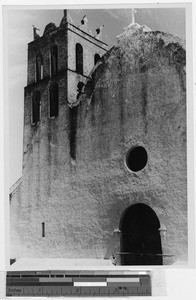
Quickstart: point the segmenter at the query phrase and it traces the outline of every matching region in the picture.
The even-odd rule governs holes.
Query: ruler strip
[[[85,277],[87,278],[83,277],[79,277],[81,278],[73,278],[73,281],[76,282],[86,282],[84,281],[88,282],[92,281],[95,282],[93,281],[98,282],[106,282],[106,278],[100,277]]]
[[[74,280],[70,277],[65,277],[67,278],[41,278],[37,279],[40,280],[38,281],[43,283],[48,282],[61,282],[59,283],[64,282],[71,282]]]
[[[8,279],[7,277],[7,283],[17,282],[15,283],[20,282],[39,282],[40,279],[38,278],[33,278],[35,277],[29,278],[13,278],[9,277]]]
[[[120,282],[119,284],[116,282],[108,282],[107,285],[110,286],[121,286],[125,287],[129,286],[138,287],[140,286],[140,283],[138,282],[122,282],[124,281]]]
[[[151,276],[149,271],[137,271],[121,270],[107,271],[103,270],[97,271],[85,271],[87,270],[79,271],[51,271],[27,271],[26,272],[20,271],[11,273],[7,271],[6,288],[6,296],[15,297],[20,297],[22,296],[29,297],[38,296],[36,297],[59,296],[126,296],[151,296]]]
[[[66,286],[70,286],[72,285],[73,287],[73,282],[15,282],[17,283],[13,283],[9,284],[8,282],[7,286],[13,286],[11,287],[18,286],[46,286],[51,285],[60,286],[64,285]]]
[[[107,282],[74,282],[74,286],[78,286],[76,287],[83,286],[104,286],[102,287],[107,286]]]
[[[140,278],[127,278],[119,277],[121,278],[118,277],[116,278],[107,278],[107,282],[115,282],[113,283],[121,282],[119,283],[124,282],[132,282],[137,283],[135,282],[140,282]]]

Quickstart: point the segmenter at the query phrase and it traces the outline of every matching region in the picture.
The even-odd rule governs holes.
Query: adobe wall
[[[36,127],[31,126],[29,106],[25,111],[25,138],[23,180],[23,191],[17,214],[19,222],[15,229],[20,238],[20,247],[17,251],[20,257],[54,257],[77,258],[104,258],[113,230],[118,229],[122,213],[130,205],[136,203],[146,203],[156,212],[162,226],[166,227],[166,235],[163,245],[163,253],[176,255],[168,263],[187,257],[187,213],[186,176],[186,116],[185,65],[185,53],[173,37],[156,33],[140,34],[121,41],[102,58],[102,62],[92,75],[92,80],[88,81],[77,106],[70,108],[65,93],[64,78],[60,78],[60,103],[59,118],[51,120],[46,118],[48,96],[44,86],[42,100],[43,104],[41,125]],[[148,163],[144,169],[136,173],[130,172],[125,165],[126,152],[135,145],[142,145],[148,153]],[[41,233],[41,222],[45,222],[45,238]],[[25,101],[29,103],[31,95],[27,93]],[[75,154],[72,159],[70,151]]]

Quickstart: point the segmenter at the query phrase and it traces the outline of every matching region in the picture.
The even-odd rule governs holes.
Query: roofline
[[[66,22],[66,24],[68,24],[72,26],[83,33],[87,35],[91,38],[102,44],[104,44],[107,48],[108,46],[109,45],[105,43],[100,40],[97,39],[93,36],[82,30],[73,24],[69,22]],[[48,36],[47,35],[43,35],[39,37],[39,38],[32,41],[26,44],[28,44],[28,45],[32,44],[32,45],[37,42],[41,39],[45,39],[44,38],[48,39]],[[64,27],[66,28],[62,27],[58,26],[60,27],[58,27],[53,31],[51,33],[56,31],[66,29],[64,30],[69,30],[68,26]]]
[[[10,194],[21,184],[22,180],[22,175],[9,189],[9,194]]]
[[[66,29],[81,37],[86,40],[90,43],[93,44],[102,49],[105,51],[107,51],[107,46],[108,48],[107,44],[104,48],[102,45],[98,45],[98,44],[94,42],[96,41],[93,41],[87,38],[82,36],[80,33],[76,32],[72,29],[70,28],[68,28]]]
[[[66,22],[76,28],[78,30],[79,30],[90,37],[91,38],[92,38],[101,43],[107,46],[109,45],[104,42],[98,39],[95,39],[97,38],[84,31],[79,28],[73,24],[68,22]]]

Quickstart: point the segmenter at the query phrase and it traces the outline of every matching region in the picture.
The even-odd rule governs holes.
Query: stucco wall
[[[83,62],[84,76],[88,76],[92,69],[94,65],[94,57],[95,53],[99,54],[101,56],[104,54],[107,48],[107,45],[91,36],[87,33],[78,29],[74,26],[72,24],[68,24],[68,32],[67,30],[68,38],[68,68],[71,70],[76,71],[76,58],[75,53],[76,49],[75,48],[77,43],[81,44],[81,45],[83,49]]]
[[[51,72],[51,48],[55,45],[57,45],[58,49],[58,71],[60,72],[66,69],[67,67],[67,59],[68,55],[67,50],[67,32],[66,28],[59,28],[49,33],[44,35],[38,39],[28,44],[28,75],[27,84],[30,85],[35,84],[36,80],[36,55],[40,53],[42,55],[43,61],[43,78],[45,79],[50,78]]]
[[[75,102],[77,98],[78,91],[77,90],[77,86],[79,82],[85,82],[94,66],[94,55],[99,53],[100,57],[106,52],[107,45],[98,40],[94,38],[88,34],[78,29],[74,26],[72,24],[68,24],[67,39],[68,37],[68,100],[71,104]],[[76,44],[79,43],[83,49],[83,76],[76,73]]]
[[[77,106],[70,108],[66,96],[64,78],[59,79],[61,88],[59,116],[54,120],[47,119],[47,91],[43,85],[43,101],[42,119],[39,125],[33,127],[30,122],[30,108],[25,109],[25,141],[23,179],[23,191],[18,210],[18,223],[14,228],[20,237],[21,244],[17,252],[20,257],[54,257],[77,258],[104,258],[113,230],[118,228],[122,213],[132,203],[146,203],[156,212],[162,226],[166,227],[166,236],[162,244],[164,253],[175,254],[166,264],[187,257],[187,206],[186,183],[186,106],[185,83],[185,52],[173,37],[158,33],[139,34],[123,39],[102,58],[102,62],[92,74],[92,79],[87,82]],[[142,145],[148,153],[148,163],[144,169],[136,173],[130,172],[125,165],[126,152],[135,145]],[[42,237],[41,222],[45,222],[46,237]],[[24,101],[31,101],[29,93]],[[70,155],[70,148],[74,157]]]
[[[111,230],[117,228],[123,210],[129,205],[135,203],[145,203],[155,210],[162,226],[167,228],[166,236],[162,242],[163,254],[174,254],[173,261],[185,259],[187,254],[187,206],[186,183],[186,117],[185,74],[184,70],[185,62],[185,53],[176,40],[170,36],[157,33],[143,34],[124,39],[106,55],[105,59],[94,74],[91,84],[93,92],[88,99],[91,103],[82,111],[89,110],[86,119],[79,119],[78,123],[83,125],[88,132],[87,137],[84,142],[82,127],[78,135],[83,137],[77,142],[81,144],[77,166],[84,170],[84,161],[88,166],[91,171],[90,177],[96,176],[93,185],[94,195],[99,203],[98,194],[102,198],[103,218],[100,222],[103,232],[106,228]],[[142,171],[135,173],[130,172],[125,165],[125,156],[129,148],[140,145],[148,151],[148,164]],[[110,225],[106,225],[105,218],[110,221]],[[165,262],[171,262],[171,258],[165,258]],[[83,106],[85,107],[87,102],[84,98]]]

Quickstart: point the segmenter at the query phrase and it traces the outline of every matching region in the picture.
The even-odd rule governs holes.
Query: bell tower
[[[24,146],[23,169],[25,173],[26,167],[26,158],[29,152],[30,146],[46,142],[46,137],[52,138],[53,133],[56,137],[61,134],[62,124],[68,127],[70,122],[66,123],[68,119],[72,120],[76,117],[73,111],[68,107],[73,107],[78,97],[78,92],[80,91],[94,66],[107,49],[107,45],[100,40],[103,26],[97,29],[97,33],[94,37],[88,26],[88,18],[84,16],[79,26],[75,26],[69,14],[64,9],[64,15],[58,28],[54,23],[50,23],[46,26],[42,37],[37,32],[39,29],[33,26],[34,40],[28,44],[28,72],[27,85],[25,89],[24,114]],[[69,114],[70,118],[64,117]],[[69,153],[73,153],[72,148]],[[71,133],[70,139],[73,138]],[[42,150],[44,151],[45,145]]]
[[[45,28],[43,35],[40,35],[39,29],[33,26],[33,40],[28,45],[28,73],[24,96],[24,122],[22,183],[18,194],[18,198],[11,207],[12,222],[11,235],[12,245],[11,257],[43,257],[47,251],[48,256],[54,257],[56,251],[61,256],[65,253],[72,255],[72,250],[65,248],[73,246],[73,241],[64,247],[65,240],[69,239],[66,232],[69,225],[71,209],[68,209],[73,200],[69,195],[71,193],[70,178],[71,170],[76,159],[77,123],[77,108],[74,104],[77,100],[78,91],[88,78],[89,74],[98,60],[107,51],[107,45],[100,40],[101,30],[94,37],[89,29],[87,17],[83,17],[79,26],[74,25],[72,20],[67,11],[64,9],[64,15],[58,28],[54,23],[49,23]],[[59,250],[55,251],[56,245]],[[54,214],[54,206],[56,211]]]

